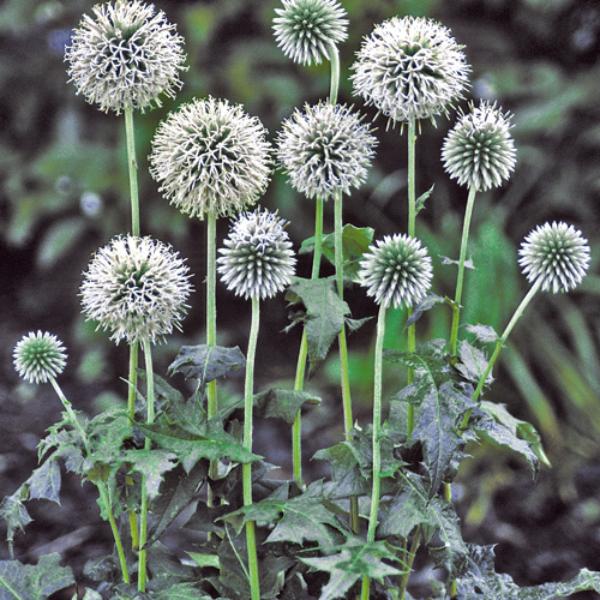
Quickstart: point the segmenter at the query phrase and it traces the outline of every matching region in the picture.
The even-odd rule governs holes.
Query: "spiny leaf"
[[[500,338],[494,328],[488,325],[478,324],[472,325],[470,324],[466,326],[466,330],[473,335],[474,335],[477,340],[482,343],[494,343]]]
[[[186,379],[197,379],[200,387],[204,388],[205,384],[216,379],[225,377],[236,371],[245,367],[245,358],[239,347],[225,347],[217,346],[213,347],[203,344],[194,346],[182,346],[178,354],[169,367],[170,373],[182,373]]]
[[[465,340],[462,340],[459,347],[459,362],[454,366],[467,381],[477,384],[484,373],[488,364],[487,358],[482,350],[475,347]],[[493,379],[490,373],[486,382],[488,384],[492,383]]]
[[[351,313],[347,303],[340,299],[334,288],[334,278],[308,279],[296,277],[293,283],[288,289],[286,298],[291,305],[301,303],[305,306],[304,324],[307,337],[309,358],[312,370],[325,359],[331,346],[344,326],[345,318]]]
[[[435,185],[432,185],[429,189],[420,195],[416,200],[416,214],[422,211],[425,207],[426,202],[434,191]]]
[[[412,314],[407,318],[405,326],[407,327],[411,326],[419,320],[424,313],[434,308],[436,305],[445,303],[445,298],[432,293],[426,296],[413,310]]]
[[[28,486],[24,483],[10,496],[5,496],[0,506],[0,516],[5,522],[7,530],[6,539],[11,545],[16,531],[24,531],[24,528],[33,521],[27,510],[24,503],[29,498]]]
[[[174,453],[158,449],[149,450],[141,449],[128,450],[124,454],[124,460],[131,463],[131,471],[140,473],[145,479],[146,489],[150,500],[154,499],[159,493],[159,488],[165,473],[174,469],[177,463],[177,457]]]
[[[370,227],[357,227],[351,224],[344,224],[342,232],[342,244],[344,260],[344,278],[350,281],[356,281],[360,259],[368,249],[374,238],[374,229]],[[323,255],[333,266],[335,263],[335,243],[334,234],[328,234],[323,236],[321,246]],[[314,236],[303,241],[300,248],[299,253],[304,254],[313,252],[315,243]]]
[[[402,575],[402,571],[384,561],[398,562],[398,557],[387,546],[384,542],[365,543],[357,539],[352,539],[337,549],[335,553],[330,555],[310,558],[301,558],[300,560],[315,570],[330,573],[328,584],[322,588],[319,600],[332,600],[348,597],[347,593],[357,581],[365,577],[382,582],[385,577]]]
[[[61,556],[57,553],[41,556],[37,565],[27,565],[15,560],[0,561],[0,599],[5,600],[45,600],[56,592],[74,584],[74,578],[70,568],[60,566]]]
[[[93,465],[97,463],[108,465],[115,463],[120,464],[122,456],[122,449],[124,441],[133,436],[133,428],[126,410],[117,408],[105,411],[90,421],[87,430],[87,434],[90,441],[90,451],[87,458],[87,462]]]
[[[59,465],[53,458],[49,458],[39,467],[35,469],[27,481],[29,488],[29,500],[40,499],[45,499],[60,504],[61,474]]]
[[[294,422],[295,417],[298,411],[304,406],[314,407],[321,403],[321,399],[313,394],[303,391],[288,390],[283,389],[272,388],[254,395],[254,401],[257,416],[265,418],[276,418],[281,419],[290,425]]]
[[[165,427],[159,424],[153,425],[136,424],[136,426],[148,437],[160,447],[176,454],[185,470],[189,473],[199,460],[203,459],[214,461],[225,459],[240,463],[253,462],[261,458],[248,450],[231,435],[221,430],[214,429],[203,435],[193,435],[177,427]]]

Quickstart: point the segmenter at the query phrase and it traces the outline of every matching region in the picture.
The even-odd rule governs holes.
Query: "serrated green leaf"
[[[363,255],[368,249],[374,238],[374,229],[370,227],[357,227],[351,224],[344,224],[342,232],[342,244],[344,260],[344,278],[350,281],[356,281],[360,260]],[[335,244],[334,233],[323,235],[321,246],[323,255],[333,266],[335,263]],[[300,248],[299,253],[303,254],[314,252],[314,236],[303,241]]]
[[[319,600],[332,600],[348,597],[347,593],[357,581],[365,577],[382,582],[385,577],[402,575],[403,571],[383,561],[398,562],[398,557],[382,542],[364,543],[359,540],[353,539],[337,549],[335,553],[327,556],[299,559],[304,563],[316,570],[329,573],[330,577],[328,583],[322,588]]]
[[[225,347],[217,346],[213,347],[202,344],[194,346],[182,346],[177,356],[168,368],[171,373],[182,373],[186,379],[192,378],[197,380],[200,387],[204,388],[205,384],[211,381],[225,377],[238,370],[245,368],[245,358],[239,347]]]
[[[29,497],[27,485],[22,485],[10,496],[5,496],[0,505],[0,518],[4,520],[7,530],[6,539],[11,545],[16,531],[24,531],[24,528],[33,521],[27,510],[24,503]]]
[[[174,469],[177,463],[177,456],[173,453],[165,450],[155,449],[148,450],[142,449],[133,449],[125,452],[123,457],[125,461],[131,463],[131,471],[139,473],[145,478],[145,484],[149,499],[152,500],[159,494],[159,488],[165,473]]]
[[[60,504],[61,476],[60,468],[57,462],[53,458],[49,458],[39,467],[35,469],[27,481],[29,488],[29,500],[40,499],[45,499]]]
[[[462,340],[459,347],[459,362],[454,366],[467,381],[477,384],[484,373],[488,364],[487,358],[482,350],[472,345],[465,340]],[[488,384],[492,383],[493,379],[490,373],[486,382]]]
[[[57,553],[41,556],[37,565],[27,565],[15,560],[0,561],[0,599],[5,600],[45,600],[53,594],[75,583],[71,568],[60,566],[61,556]]]
[[[176,454],[185,470],[189,473],[199,460],[203,459],[214,461],[225,459],[240,463],[247,463],[255,461],[261,458],[248,450],[231,435],[224,431],[215,429],[203,435],[193,435],[177,427],[167,428],[159,424],[151,425],[137,424],[136,426],[149,438],[160,447]]]
[[[405,326],[408,327],[414,324],[422,317],[424,313],[432,309],[439,304],[442,304],[446,302],[445,298],[432,293],[426,296],[413,310],[412,314],[407,318]]]
[[[194,552],[189,551],[185,553],[194,561],[194,563],[200,567],[220,568],[220,563],[218,555],[214,554]]]
[[[93,465],[105,465],[120,464],[122,457],[122,449],[125,441],[133,436],[133,428],[126,410],[119,408],[115,408],[103,412],[89,422],[87,428],[90,450],[87,456],[87,462]]]
[[[425,207],[427,201],[433,192],[436,185],[432,185],[429,189],[420,195],[416,200],[416,214],[419,214]]]
[[[350,310],[346,302],[340,299],[334,288],[335,282],[333,278],[307,279],[296,277],[287,292],[286,299],[292,304],[302,303],[305,308],[304,326],[307,336],[309,358],[312,370],[325,359],[329,350],[343,327],[346,317],[350,315]]]
[[[294,422],[295,417],[298,411],[304,406],[313,407],[318,405],[322,402],[320,398],[308,392],[273,388],[254,395],[254,400],[256,416],[264,418],[278,418],[290,425]]]
[[[466,330],[473,335],[474,335],[477,340],[482,343],[495,343],[500,338],[494,328],[488,325],[478,324],[472,325],[470,324],[466,326]]]

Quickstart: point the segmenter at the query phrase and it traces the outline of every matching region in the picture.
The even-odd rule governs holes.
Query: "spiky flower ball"
[[[551,222],[537,227],[528,234],[523,242],[519,251],[519,263],[523,273],[532,284],[541,280],[541,290],[554,293],[566,292],[577,287],[582,281],[588,270],[590,261],[590,249],[587,240],[578,229],[564,222]]]
[[[185,68],[185,54],[183,48],[183,38],[177,34],[175,25],[168,22],[164,12],[156,10],[155,6],[138,0],[116,0],[92,8],[93,16],[85,15],[73,34],[71,45],[66,49],[65,58],[68,64],[68,73],[77,90],[89,103],[98,105],[103,112],[113,111],[118,115],[127,108],[143,110],[154,105],[160,106],[160,95],[173,97],[182,84],[179,75]]]
[[[349,194],[352,188],[358,188],[365,180],[374,155],[377,142],[363,116],[346,106],[322,102],[314,106],[305,105],[304,111],[297,110],[284,123],[278,137],[277,157],[285,170],[294,189],[310,198],[318,197],[327,199],[337,193]]]
[[[449,176],[460,184],[482,192],[499,186],[509,178],[516,165],[516,149],[510,130],[512,126],[510,114],[504,112],[494,104],[482,101],[478,107],[471,107],[471,113],[461,114],[458,121],[448,134],[443,144],[442,157],[445,169]]]
[[[337,0],[283,0],[283,7],[275,9],[277,16],[274,20],[273,27],[277,43],[287,57],[298,63],[308,65],[321,63],[323,59],[329,59],[331,46],[336,45],[346,40],[348,23],[346,12]]]
[[[275,213],[259,208],[252,212],[241,214],[233,224],[229,234],[224,243],[225,247],[219,250],[218,271],[224,284],[239,297],[263,299],[269,298],[284,290],[290,283],[295,271],[296,261],[291,242],[285,228],[287,223]]]
[[[151,175],[160,185],[160,190],[170,202],[185,214],[202,219],[208,212],[213,212],[218,216],[232,215],[255,204],[267,188],[271,172],[271,148],[266,136],[267,132],[258,118],[246,114],[242,106],[230,104],[227,100],[209,98],[186,104],[166,119],[158,128],[152,143],[152,152],[149,158]]]
[[[390,236],[386,236],[370,247],[361,260],[358,276],[359,282],[366,290],[368,296],[373,297],[376,303],[388,307],[411,307],[424,299],[431,286],[433,276],[431,259],[426,250],[418,239],[404,234],[397,234]]]
[[[110,332],[115,343],[125,340],[129,343],[147,341],[154,343],[172,332],[173,328],[179,329],[188,307],[186,302],[191,291],[189,270],[184,261],[170,246],[149,237],[117,236],[107,245],[99,250],[93,258],[84,276],[80,291],[83,313],[89,319],[97,322],[100,329]]]
[[[47,332],[42,333],[39,329],[37,333],[31,332],[24,336],[16,345],[13,352],[14,367],[21,378],[29,383],[45,383],[62,373],[65,367],[67,355],[63,343],[54,335]]]
[[[365,38],[352,68],[354,72],[352,77],[355,94],[363,98],[367,105],[373,105],[392,122],[405,122],[423,119],[433,119],[438,115],[447,114],[450,107],[461,98],[469,84],[468,77],[470,69],[463,51],[463,47],[456,42],[449,29],[433,20],[419,17],[394,17],[376,26],[372,33]]]

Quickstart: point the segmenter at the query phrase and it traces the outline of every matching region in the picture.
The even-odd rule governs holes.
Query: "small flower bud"
[[[67,356],[64,345],[56,336],[46,332],[42,333],[39,329],[37,333],[31,332],[24,336],[16,345],[13,352],[14,366],[20,377],[28,383],[45,383],[62,373],[66,365]]]

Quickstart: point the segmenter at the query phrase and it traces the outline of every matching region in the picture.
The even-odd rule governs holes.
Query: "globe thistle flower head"
[[[223,282],[229,290],[246,299],[253,298],[263,299],[272,297],[286,288],[294,275],[296,260],[289,237],[285,229],[287,223],[275,213],[259,208],[254,211],[241,214],[233,224],[229,234],[224,243],[224,248],[219,250],[218,271]]]
[[[98,328],[111,333],[111,338],[118,344],[122,339],[130,343],[148,341],[155,343],[175,329],[180,329],[180,323],[188,308],[186,302],[192,289],[189,280],[189,270],[184,261],[170,246],[149,237],[129,236],[117,236],[107,245],[99,250],[93,258],[84,276],[80,291],[83,312],[87,319],[97,321]]]
[[[541,290],[554,293],[567,292],[577,287],[586,275],[590,262],[590,249],[587,241],[579,230],[565,222],[552,222],[537,227],[528,234],[523,242],[519,251],[519,263],[523,273],[532,284],[541,280]]]
[[[319,64],[330,57],[330,48],[346,40],[348,23],[346,12],[337,0],[283,0],[283,7],[275,9],[277,16],[274,20],[273,29],[277,43],[287,57],[298,63],[306,65]]]
[[[461,98],[469,84],[468,79],[470,68],[466,61],[462,46],[458,44],[452,36],[450,30],[433,20],[419,17],[393,17],[375,27],[372,33],[365,38],[352,68],[354,72],[352,76],[355,94],[363,98],[367,105],[372,105],[392,123],[432,119],[441,114],[447,115],[449,109]]]
[[[509,178],[516,165],[516,149],[510,132],[511,126],[511,115],[503,112],[494,104],[482,101],[478,107],[471,106],[471,112],[461,115],[458,121],[448,134],[442,147],[442,158],[446,172],[461,185],[483,191],[500,186]]]
[[[47,332],[42,333],[39,329],[36,333],[31,332],[24,336],[16,345],[13,353],[14,367],[21,378],[29,383],[45,383],[61,374],[65,368],[67,355],[63,343],[54,335]]]
[[[413,306],[423,300],[430,289],[433,275],[431,258],[419,240],[405,234],[396,234],[379,240],[363,255],[358,275],[359,283],[366,288],[367,295],[374,298],[376,304],[396,308]]]
[[[337,193],[349,194],[352,188],[357,188],[365,182],[377,142],[370,127],[364,123],[364,118],[350,107],[321,102],[313,106],[306,104],[303,111],[297,110],[284,123],[278,137],[277,157],[285,170],[294,189],[312,199],[318,197],[326,199]]]
[[[164,12],[156,10],[155,6],[138,0],[117,0],[93,7],[93,16],[85,15],[73,34],[71,44],[66,50],[65,59],[68,64],[68,73],[77,90],[89,103],[98,105],[103,112],[113,111],[118,115],[126,109],[138,109],[142,111],[153,105],[160,106],[160,95],[173,97],[182,84],[179,75],[184,70],[185,54],[183,48],[183,38],[177,34],[175,25],[168,22]]]
[[[267,139],[267,132],[258,118],[246,114],[242,106],[211,97],[186,104],[166,119],[158,128],[152,143],[152,152],[149,158],[151,175],[160,185],[160,190],[166,198],[184,214],[202,219],[208,212],[213,212],[218,216],[231,216],[255,204],[266,189],[270,178],[272,162],[270,145]]]

